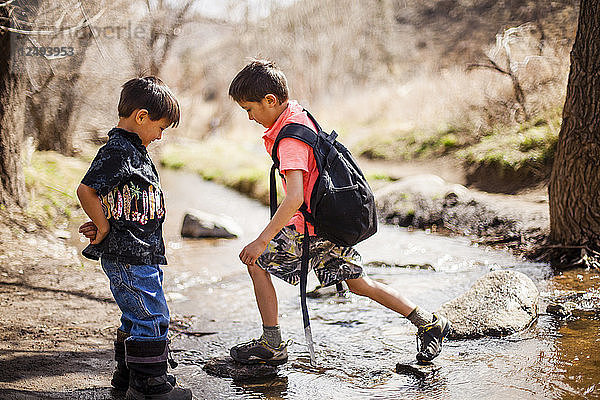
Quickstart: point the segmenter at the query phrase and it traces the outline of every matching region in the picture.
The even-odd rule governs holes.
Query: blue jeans
[[[102,259],[100,263],[110,282],[110,288],[114,298],[122,313],[120,330],[130,334],[128,340],[149,341],[166,340],[169,326],[169,312],[162,286],[163,278],[163,272],[158,265],[134,265]]]

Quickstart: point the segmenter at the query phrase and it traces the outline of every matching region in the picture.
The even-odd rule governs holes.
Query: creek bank
[[[437,175],[424,174],[407,177],[378,189],[375,193],[378,211],[381,219],[387,223],[421,229],[444,230],[463,235],[479,237],[478,242],[492,245],[503,244],[525,255],[532,254],[547,235],[549,227],[549,217],[547,201],[542,195],[534,200],[497,195],[471,190],[461,185],[448,183]]]
[[[521,272],[507,270],[491,271],[477,280],[470,289],[458,297],[443,304],[437,312],[447,317],[452,323],[452,328],[448,337],[454,339],[464,339],[488,336],[504,336],[516,333],[528,327],[538,315],[539,292],[532,280]]]

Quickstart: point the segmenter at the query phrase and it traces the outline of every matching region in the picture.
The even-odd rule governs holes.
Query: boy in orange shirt
[[[273,275],[293,285],[300,281],[300,274],[305,220],[299,209],[305,203],[310,213],[310,197],[319,173],[311,147],[302,141],[292,138],[281,139],[278,149],[279,170],[285,177],[283,184],[286,195],[273,217],[258,237],[244,248],[239,255],[241,261],[246,264],[253,283],[255,295],[263,326],[263,334],[260,338],[234,346],[230,351],[232,358],[239,362],[248,364],[261,362],[271,365],[280,365],[288,360],[286,343],[282,341],[278,320],[278,305],[276,293],[271,279]],[[354,248],[341,246],[315,235],[313,226],[307,222],[310,243],[309,268],[313,269],[322,286],[329,286],[345,281],[351,292],[371,298],[386,307],[406,317],[417,327],[421,345],[416,358],[420,361],[430,361],[440,353],[443,340],[450,328],[450,323],[442,316],[432,314],[418,307],[388,286],[368,278],[363,271],[359,254]],[[267,153],[271,154],[277,136],[282,128],[289,123],[303,124],[316,132],[316,128],[301,105],[288,98],[287,82],[284,74],[270,61],[254,60],[237,74],[230,85],[229,94],[248,114],[248,118],[257,122],[267,129],[263,138]]]

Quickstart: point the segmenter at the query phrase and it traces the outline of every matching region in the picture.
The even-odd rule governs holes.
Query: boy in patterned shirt
[[[80,230],[91,242],[82,252],[85,257],[96,260],[100,259],[102,267],[109,279],[111,291],[122,313],[121,322],[114,345],[117,364],[111,383],[116,389],[127,390],[126,399],[192,399],[191,390],[175,387],[175,377],[166,374],[168,357],[167,337],[169,322],[169,312],[162,287],[163,275],[160,265],[167,264],[161,226],[165,217],[165,205],[157,171],[146,149],[150,142],[162,139],[164,129],[179,124],[180,112],[178,102],[167,86],[157,77],[133,78],[123,85],[118,107],[119,119],[117,126],[108,132],[109,140],[98,152],[77,190],[77,194],[83,209],[91,220],[81,226]]]

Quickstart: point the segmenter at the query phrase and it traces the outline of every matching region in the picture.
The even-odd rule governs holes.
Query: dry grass
[[[27,206],[24,212],[38,223],[48,228],[55,227],[65,229],[69,220],[80,207],[75,191],[88,166],[87,162],[77,158],[63,156],[58,153],[50,151],[40,152],[36,151],[32,153],[24,168],[27,192]]]

